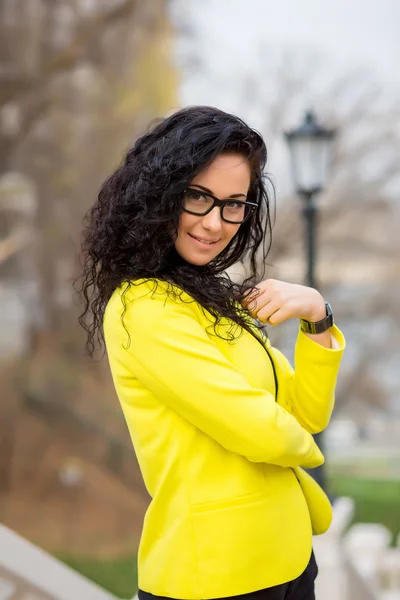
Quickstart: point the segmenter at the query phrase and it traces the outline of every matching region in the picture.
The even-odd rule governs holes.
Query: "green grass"
[[[135,555],[106,560],[84,557],[76,555],[72,556],[64,554],[58,554],[58,558],[71,567],[99,585],[119,597],[127,599],[132,598],[135,594],[137,590],[137,560]]]
[[[363,478],[358,478],[353,476],[336,474],[329,477],[329,491],[334,496],[348,496],[354,499],[355,503],[355,509],[354,522],[365,522],[380,523],[386,526],[392,532],[395,541],[400,531],[400,480],[378,480]]]

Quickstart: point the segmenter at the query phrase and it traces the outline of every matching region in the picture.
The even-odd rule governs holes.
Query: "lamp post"
[[[289,146],[293,179],[297,194],[302,198],[306,237],[307,267],[306,284],[311,287],[317,287],[315,279],[316,233],[317,208],[315,202],[315,198],[326,186],[328,180],[332,150],[332,144],[335,134],[334,130],[329,130],[319,125],[312,110],[305,113],[303,123],[297,128],[284,133]],[[324,488],[324,471],[322,466],[315,469],[311,469],[310,472],[319,484]],[[322,447],[322,439],[321,434],[316,434],[314,438],[320,448]]]

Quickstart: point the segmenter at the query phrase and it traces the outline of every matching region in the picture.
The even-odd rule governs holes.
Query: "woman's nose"
[[[215,206],[212,211],[203,217],[202,222],[204,228],[210,231],[219,231],[221,228],[222,222],[220,208]]]

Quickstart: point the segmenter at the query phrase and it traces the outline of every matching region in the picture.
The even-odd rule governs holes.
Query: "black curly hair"
[[[185,108],[158,122],[129,150],[122,164],[102,185],[96,202],[85,217],[81,255],[82,265],[81,283],[78,290],[84,305],[84,311],[78,320],[87,332],[86,350],[92,355],[97,345],[103,346],[104,338],[102,325],[105,308],[114,290],[123,284],[127,284],[125,291],[139,279],[167,282],[167,295],[176,298],[177,287],[195,299],[211,317],[216,335],[222,336],[218,326],[223,316],[233,324],[227,338],[231,341],[242,327],[254,335],[247,312],[239,308],[238,301],[251,289],[264,273],[257,275],[256,260],[264,265],[271,243],[271,216],[267,177],[264,172],[267,158],[266,147],[261,135],[235,116],[213,107],[195,106]],[[175,250],[174,243],[182,210],[183,192],[195,176],[209,165],[218,154],[229,151],[239,153],[248,160],[251,168],[251,181],[247,201],[258,203],[258,208],[241,227],[225,249],[206,266],[197,266],[187,263]],[[241,284],[233,283],[226,273],[226,269],[246,256],[251,270],[249,277]]]

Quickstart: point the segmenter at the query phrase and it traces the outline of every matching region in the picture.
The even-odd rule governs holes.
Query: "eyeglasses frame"
[[[183,206],[183,210],[188,213],[197,216],[205,216],[211,212],[216,206],[220,208],[220,215],[222,220],[228,223],[233,224],[241,224],[245,223],[256,210],[259,204],[232,198],[224,199],[220,199],[208,192],[198,189],[189,187],[184,190],[184,194],[189,191],[198,193],[213,199],[213,203],[210,208],[203,213],[196,213],[187,209]],[[223,217],[223,206],[229,201],[251,207],[247,215],[244,220],[240,221],[232,221],[228,220]]]

